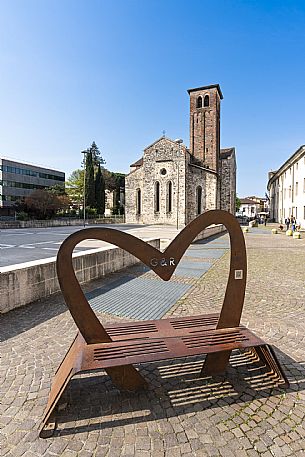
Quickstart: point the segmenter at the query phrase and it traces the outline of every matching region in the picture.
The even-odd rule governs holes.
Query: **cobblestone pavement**
[[[305,334],[304,330],[305,306],[305,239],[297,240],[281,235],[271,235],[269,230],[252,230],[246,235],[249,269],[245,305],[242,321],[268,342],[272,343],[290,381],[290,387],[285,391],[277,388],[266,374],[250,363],[246,354],[234,353],[226,377],[198,378],[203,358],[198,357],[140,365],[139,369],[149,383],[149,391],[131,394],[118,391],[103,372],[75,377],[61,401],[61,409],[58,413],[59,427],[55,435],[48,439],[38,439],[38,428],[46,404],[51,381],[55,371],[77,330],[59,294],[47,300],[18,309],[0,317],[1,340],[0,381],[0,455],[14,457],[61,456],[68,457],[165,456],[280,457],[305,455]],[[219,310],[227,279],[229,256],[228,252],[199,280],[194,281],[194,286],[166,315],[199,314]],[[112,316],[100,315],[104,321],[118,320]],[[102,280],[88,285],[85,290],[99,286]]]

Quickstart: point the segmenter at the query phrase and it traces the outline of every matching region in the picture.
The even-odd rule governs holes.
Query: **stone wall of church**
[[[220,193],[221,199],[220,205],[221,209],[225,210],[235,215],[236,207],[236,166],[234,154],[228,158],[221,160],[220,176],[221,182],[221,189]]]
[[[128,175],[125,180],[126,198],[125,206],[126,222],[132,223],[165,224],[176,225],[178,220],[179,225],[184,225],[185,221],[185,186],[186,152],[184,144],[180,146],[173,141],[163,138],[144,150],[143,165],[137,170]],[[136,189],[141,188],[141,214],[137,215],[136,204]],[[156,196],[157,192],[156,188],[158,182],[159,184],[159,207],[157,207]],[[171,192],[171,203],[168,198]],[[177,194],[178,186],[180,190],[179,195]],[[178,211],[177,208],[177,199],[178,201]]]
[[[142,202],[143,186],[143,166],[134,171],[125,178],[125,221],[131,223],[143,223],[142,216],[142,211],[141,214],[137,214],[137,190],[140,189],[141,191],[141,200]]]
[[[198,216],[198,209],[201,213],[211,209],[216,209],[217,185],[217,175],[202,169],[202,168],[194,166],[189,166],[186,179],[186,186],[187,200],[186,209],[187,207],[186,224]],[[201,187],[202,191],[200,209],[198,206],[198,187]]]

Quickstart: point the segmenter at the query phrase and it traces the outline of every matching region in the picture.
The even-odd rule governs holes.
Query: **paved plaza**
[[[252,362],[247,353],[233,353],[230,367],[225,376],[199,378],[203,357],[196,357],[143,364],[137,367],[149,383],[149,390],[136,393],[120,392],[102,371],[75,377],[62,398],[58,414],[58,429],[52,438],[39,439],[38,431],[54,373],[71,343],[76,332],[76,328],[60,294],[0,316],[0,455],[12,457],[62,456],[67,457],[109,457],[130,456],[176,457],[180,456],[264,457],[305,456],[305,238],[297,240],[282,234],[272,235],[269,227],[252,229],[245,235],[248,255],[248,278],[242,322],[268,342],[272,344],[290,382],[290,387],[285,390],[278,388],[268,373]],[[229,249],[223,249],[222,255],[200,276],[183,274],[178,283],[190,285],[163,317],[193,315],[219,311],[223,299],[229,266]],[[88,284],[84,289],[87,293],[103,288],[109,279],[105,278]],[[136,268],[127,271],[134,278],[152,279],[152,273]],[[123,319],[112,315],[97,312],[104,323]],[[110,281],[119,281],[124,272],[111,275]],[[226,235],[219,238],[219,247],[228,242]],[[202,257],[202,262],[210,261]]]

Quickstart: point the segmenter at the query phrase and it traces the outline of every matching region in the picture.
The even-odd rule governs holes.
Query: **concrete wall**
[[[68,219],[50,220],[40,220],[18,221],[0,221],[0,229],[11,228],[40,228],[62,226],[79,226],[83,225],[83,219],[66,218]],[[98,219],[90,219],[86,221],[86,225],[98,224],[117,223],[124,223],[124,216],[114,216]]]
[[[194,241],[198,241],[204,239],[217,235],[226,231],[226,230],[225,226],[221,224],[216,224],[218,225],[211,225],[201,232],[199,234],[195,239]]]
[[[4,313],[16,308],[46,297],[60,290],[56,270],[55,258],[47,259],[1,268],[0,273],[0,313]],[[76,275],[80,283],[83,283],[106,275],[110,273],[138,263],[140,261],[127,252],[117,247],[108,247],[95,249],[88,251],[73,254],[73,262]],[[160,243],[160,239],[152,239],[147,242],[159,250]]]

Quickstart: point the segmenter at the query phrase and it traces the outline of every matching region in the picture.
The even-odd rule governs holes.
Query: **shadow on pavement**
[[[271,397],[275,397],[274,409],[278,408],[288,393],[305,390],[305,368],[304,363],[298,363],[282,352],[276,349],[279,359],[283,365],[291,386],[287,390],[279,387],[271,374],[259,363],[251,361],[249,352],[234,351],[230,360],[231,364],[225,376],[199,378],[199,374],[202,366],[203,358],[197,357],[145,364],[139,367],[141,373],[147,380],[149,384],[149,390],[135,393],[127,392],[121,392],[113,386],[107,375],[87,374],[73,378],[60,403],[67,404],[66,409],[57,412],[58,428],[55,432],[54,437],[67,435],[95,430],[105,430],[130,424],[134,424],[198,412],[232,404],[242,403],[247,407],[253,400]],[[244,410],[239,408],[235,414],[239,414]],[[79,426],[77,421],[82,421]]]
[[[3,342],[33,328],[40,324],[61,314],[67,311],[67,308],[62,299],[60,300],[62,294],[58,293],[52,296],[52,303],[50,303],[50,298],[43,301],[34,302],[0,315],[0,342]],[[53,298],[56,297],[56,300]]]

